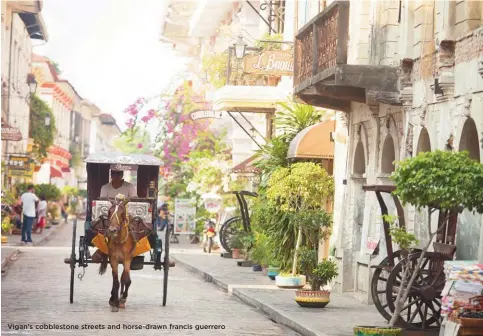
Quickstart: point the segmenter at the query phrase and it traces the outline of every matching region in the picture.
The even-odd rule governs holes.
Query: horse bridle
[[[109,223],[111,222],[114,217],[115,216],[117,220],[120,225],[116,228],[114,230],[110,230],[110,228],[108,228],[108,232],[113,233],[119,232],[122,229],[128,227],[129,223],[129,220],[127,212],[126,215],[126,219],[124,224],[123,226],[122,221],[120,221],[118,214],[119,204],[116,204],[115,210],[109,219]],[[126,235],[126,238],[120,243],[122,243],[126,240],[129,235]]]

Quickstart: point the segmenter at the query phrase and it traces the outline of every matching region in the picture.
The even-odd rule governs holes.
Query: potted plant
[[[310,290],[300,290],[296,291],[296,296],[295,300],[301,307],[318,308],[324,308],[330,301],[330,290],[327,288],[320,288],[324,287],[338,275],[337,264],[333,261],[326,259],[319,263],[317,263],[317,250],[304,248],[299,251],[300,265],[301,271],[305,274],[310,285]]]
[[[426,254],[435,236],[445,227],[451,217],[465,209],[483,214],[483,164],[471,159],[466,152],[454,152],[437,150],[432,152],[424,152],[400,162],[391,177],[396,184],[396,189],[393,193],[398,196],[404,205],[412,204],[418,211],[425,207],[428,212],[428,241],[418,253],[414,262],[409,262],[412,258],[403,258],[401,262],[402,272],[394,305],[394,312],[388,326],[379,327],[375,326],[358,326],[354,328],[354,335],[364,336],[371,335],[402,335],[402,328],[395,327],[397,323],[402,325],[404,322],[401,317],[412,289],[413,282],[420,276],[420,270]],[[406,254],[415,241],[415,236],[406,232],[403,228],[393,227],[390,234]],[[432,216],[435,211],[439,211],[439,217],[437,228],[434,232],[431,223]]]
[[[330,230],[320,230],[331,226],[331,218],[323,209],[328,201],[332,196],[334,188],[333,178],[328,174],[322,166],[308,162],[294,164],[288,167],[282,167],[275,170],[268,181],[267,196],[270,204],[279,208],[282,213],[282,219],[287,221],[291,227],[290,232],[285,231],[285,236],[292,234],[296,236],[296,244],[292,248],[292,266],[285,265],[283,272],[276,276],[276,286],[283,288],[303,288],[306,283],[306,276],[297,273],[298,252],[301,247],[306,246],[314,248],[318,245],[320,240],[330,233]]]
[[[55,203],[51,203],[48,207],[48,213],[50,214],[51,218],[51,224],[53,225],[57,225],[59,224],[59,220],[58,219],[60,215],[59,212],[59,206]]]
[[[242,242],[240,233],[238,233],[231,237],[230,243],[230,247],[232,251],[232,258],[235,259],[240,259],[241,257],[241,249],[243,249],[243,244]]]

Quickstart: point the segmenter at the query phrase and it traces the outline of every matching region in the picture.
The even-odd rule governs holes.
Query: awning
[[[235,173],[242,173],[240,174],[247,173],[259,173],[260,171],[257,167],[253,166],[253,162],[255,161],[257,155],[253,155],[239,164],[232,168],[232,172]]]
[[[55,168],[54,167],[50,167],[50,177],[53,178],[63,178],[63,176],[61,172]]]
[[[309,127],[297,134],[290,144],[287,156],[288,159],[293,159],[297,158],[306,159],[334,159],[334,143],[332,139],[333,133],[335,130],[335,120],[330,121],[325,121]]]
[[[1,140],[14,141],[21,141],[22,139],[22,134],[19,129],[20,128],[13,127],[9,124],[2,118],[1,123],[1,128],[2,126],[1,133]]]
[[[278,102],[282,102],[286,100],[287,94],[284,90],[278,87],[266,86],[239,86],[227,85],[215,91],[213,102],[213,111],[237,111],[255,113],[271,113],[276,110]]]

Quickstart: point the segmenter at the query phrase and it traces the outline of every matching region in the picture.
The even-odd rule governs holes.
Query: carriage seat
[[[131,228],[138,240],[150,234],[153,230],[153,218],[152,205],[150,200],[136,199],[136,201],[129,202],[127,206],[127,210],[131,218],[130,222]],[[109,200],[100,199],[92,202],[92,226],[90,229],[93,237],[99,233],[104,235],[109,226],[108,215],[108,211],[112,205]]]

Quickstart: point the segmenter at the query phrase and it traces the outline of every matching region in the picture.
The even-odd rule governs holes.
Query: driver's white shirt
[[[126,198],[133,197],[137,197],[137,191],[135,186],[129,182],[123,181],[123,183],[120,187],[116,189],[113,187],[111,182],[102,186],[100,194],[100,198],[114,198],[119,194],[123,194]]]

